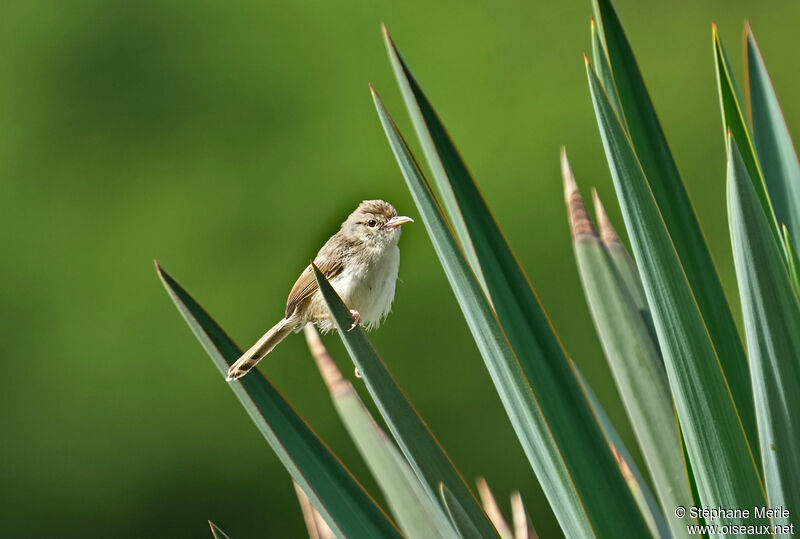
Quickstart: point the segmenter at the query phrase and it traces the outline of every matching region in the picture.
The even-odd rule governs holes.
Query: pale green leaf
[[[769,507],[786,507],[793,513],[791,519],[773,518],[773,524],[799,523],[793,509],[800,506],[800,382],[800,308],[780,251],[772,241],[770,224],[764,213],[736,144],[730,141],[728,157],[728,199],[729,221],[736,271],[743,311],[762,457]]]
[[[622,280],[624,288],[628,291],[639,313],[647,327],[653,342],[658,350],[657,338],[650,311],[637,266],[613,226],[595,189],[593,189],[593,201],[600,237],[614,267]],[[661,365],[663,369],[663,361],[659,361]]]
[[[643,171],[629,140],[595,73],[587,63],[587,74],[598,124],[612,176],[653,317],[672,393],[702,504],[717,507],[751,507],[765,503],[764,494],[756,466],[719,360],[691,289]],[[763,523],[758,520],[735,518],[730,521],[742,524]]]
[[[309,347],[331,395],[335,408],[384,495],[390,510],[404,534],[407,538],[453,538],[457,537],[442,509],[428,494],[411,468],[394,444],[376,423],[350,382],[345,379],[325,348],[314,325],[308,324],[304,329]]]
[[[663,514],[667,515],[670,530],[675,537],[687,536],[685,520],[674,517],[674,507],[690,506],[692,501],[672,399],[662,362],[650,332],[621,277],[616,270],[594,225],[589,218],[567,160],[566,153],[562,151],[562,169],[576,261],[591,315],[616,384],[654,484]]]
[[[774,207],[777,219],[786,223],[793,237],[800,237],[800,165],[787,127],[773,87],[761,54],[752,32],[748,24],[746,42],[746,62],[753,133],[753,141],[769,195]]]

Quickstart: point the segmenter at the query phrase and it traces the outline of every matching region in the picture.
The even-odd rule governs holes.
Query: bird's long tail
[[[295,324],[284,318],[268,331],[248,350],[235,362],[231,365],[228,371],[226,381],[229,382],[240,378],[249,372],[257,363],[277,346],[287,335],[293,331]]]

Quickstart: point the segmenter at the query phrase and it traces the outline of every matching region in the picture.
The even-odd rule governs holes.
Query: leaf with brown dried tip
[[[601,42],[605,44],[622,109],[620,127],[627,135],[665,225],[708,332],[722,364],[750,441],[756,440],[755,418],[745,352],[731,310],[691,201],[687,192],[630,44],[611,0],[592,0],[597,26],[600,30]],[[622,205],[621,195],[617,189],[617,197]],[[613,99],[608,98],[613,113]],[[601,90],[609,91],[598,81]],[[643,261],[636,257],[640,269]]]
[[[606,246],[619,244],[623,244],[611,222],[595,188],[591,189],[596,218],[600,232],[601,239]]]
[[[692,288],[640,162],[592,67],[587,62],[586,69],[593,105],[605,152],[654,320],[673,398],[702,504],[723,507],[745,507],[766,502],[758,471],[728,379],[722,365],[695,293],[697,289]],[[736,517],[720,523],[757,524],[763,523]],[[740,397],[752,399],[749,388]],[[678,504],[667,510],[674,516],[674,509]]]
[[[651,513],[648,509],[647,501],[641,487],[640,481],[633,472],[625,459],[612,443],[610,446],[622,473],[626,480],[644,515],[652,529],[655,529],[656,524]]]
[[[335,408],[384,495],[389,507],[403,533],[410,538],[434,538],[455,539],[457,535],[436,499],[431,499],[409,465],[392,441],[377,424],[350,382],[345,379],[322,342],[316,329],[311,323],[304,327],[307,343],[331,395]]]
[[[584,395],[574,384],[574,371],[556,359],[550,362],[544,353],[528,348],[524,359],[512,350],[507,339],[508,325],[502,327],[456,243],[425,176],[381,100],[373,88],[373,98],[384,130],[453,291],[521,445],[565,534],[580,537],[596,535],[594,522],[609,533],[646,534],[645,521],[628,518],[636,506],[598,429],[594,415],[587,408]],[[529,344],[533,337],[524,331],[526,315],[517,314],[515,343],[524,338]],[[511,267],[518,262],[509,260],[505,268],[521,279],[520,286],[530,287],[523,275]],[[525,302],[538,303],[531,290],[519,292]],[[501,299],[507,306],[517,300],[508,290]],[[493,280],[499,279],[496,259],[491,262]],[[598,473],[609,473],[608,480],[598,480]],[[566,456],[576,466],[568,468]],[[582,490],[585,500],[578,495],[577,486]],[[620,530],[619,524],[626,526],[630,530]],[[594,517],[590,523],[589,506]],[[488,241],[482,249],[491,248]]]
[[[580,195],[574,176],[568,161],[566,149],[562,147],[561,152],[561,167],[564,190],[565,202],[567,206],[568,217],[574,242],[589,241],[593,242],[599,238],[596,228],[589,216],[582,198]]]
[[[514,527],[514,533],[515,539],[538,539],[538,535],[531,522],[529,515],[528,515],[519,491],[513,491],[511,494],[511,505]]]
[[[487,514],[492,521],[500,536],[504,539],[513,537],[512,533],[485,479],[481,477],[477,477],[476,482],[479,495],[484,508]]]
[[[685,535],[685,522],[673,517],[674,507],[688,504],[691,499],[670,390],[664,369],[654,341],[640,313],[587,214],[565,153],[562,151],[562,172],[565,189],[569,191],[568,210],[573,229],[588,230],[582,236],[576,235],[573,243],[576,261],[588,306],[603,349],[628,416],[652,477],[663,513],[672,516],[670,523],[673,535]],[[649,516],[646,505],[642,505],[636,491],[631,489],[644,515]]]
[[[346,392],[354,391],[351,383],[346,380],[324,345],[317,330],[313,324],[307,324],[304,328],[304,332],[309,350],[313,358],[332,397],[335,397],[340,394]]]
[[[303,490],[296,482],[292,483],[297,496],[309,535],[309,539],[334,539],[335,535],[319,513],[313,506]]]
[[[627,249],[618,235],[600,199],[596,189],[592,188],[593,204],[600,232],[600,236],[614,266],[631,296],[650,333],[651,337],[660,357],[660,350],[658,346],[657,336],[637,266]]]
[[[230,539],[228,535],[223,531],[215,524],[209,520],[208,523],[210,527],[214,539]]]

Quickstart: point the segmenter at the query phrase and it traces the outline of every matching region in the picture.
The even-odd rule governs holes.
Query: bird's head
[[[349,237],[363,242],[367,245],[384,248],[397,244],[401,234],[401,225],[414,221],[410,217],[398,216],[396,209],[390,204],[381,200],[367,200],[362,202],[343,224],[342,228],[344,233]]]

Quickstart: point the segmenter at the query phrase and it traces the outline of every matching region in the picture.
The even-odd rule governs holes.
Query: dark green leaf
[[[356,326],[351,332],[352,318],[349,311],[323,274],[312,264],[320,291],[327,304],[340,335],[356,367],[360,372],[368,390],[398,444],[431,498],[435,500],[439,483],[443,482],[448,485],[475,526],[486,537],[497,536],[493,526],[462,478],[428,427],[410,402],[377,353],[361,328]]]
[[[631,489],[653,537],[671,538],[667,523],[656,499],[625,445],[598,399],[577,366],[573,364],[581,385],[594,412],[619,466],[622,472],[623,463],[628,467],[627,472],[623,472],[623,476]],[[683,535],[679,533],[676,537]]]
[[[208,520],[208,523],[212,532],[214,539],[231,539],[228,535],[212,522]]]
[[[448,279],[514,429],[563,530],[568,536],[583,537],[594,535],[583,506],[574,489],[572,479],[565,466],[561,452],[553,438],[549,421],[544,416],[516,357],[512,351],[488,301],[458,246],[426,179],[394,123],[374,90],[373,96],[378,114],[391,147]]]
[[[259,370],[254,370],[240,380],[229,383],[231,388],[294,480],[302,487],[314,506],[337,535],[351,537],[400,537],[399,531],[363,488]],[[157,272],[174,303],[224,378],[228,368],[243,352],[197,302],[164,270],[156,263]]]
[[[602,433],[568,362],[565,353],[541,304],[442,123],[407,66],[387,35],[387,44],[398,80],[432,170],[438,186],[446,185],[454,193],[459,210],[464,217],[492,302],[500,323],[521,365],[556,442],[594,530],[601,536],[622,533],[636,534],[646,530],[644,521],[635,519],[636,506],[605,442]]]
[[[733,72],[726,53],[718,34],[716,24],[712,31],[719,96],[720,100],[724,132],[730,132],[737,145],[743,151],[742,155],[755,189],[766,214],[771,217],[774,240],[780,245],[780,234],[777,222],[756,155],[749,129],[745,120],[741,98],[733,76]]]
[[[481,268],[478,261],[471,238],[467,230],[465,219],[456,201],[455,196],[450,185],[446,183],[436,182],[436,187],[445,210],[448,216],[456,237],[465,256],[485,292],[486,288]],[[396,77],[402,77],[402,61],[393,46],[387,28],[382,26],[384,37]],[[428,162],[432,169],[434,178],[443,173],[441,163],[430,158],[430,154],[436,151],[426,140],[422,140],[422,148],[424,153],[428,158]],[[415,129],[418,133],[426,128],[419,117],[412,114],[412,119]],[[409,89],[401,87],[407,102],[413,98],[405,94]]]

